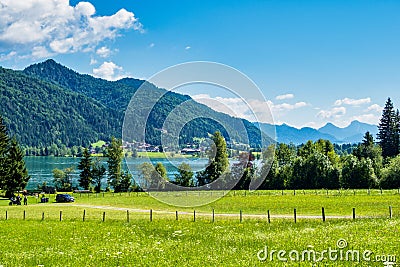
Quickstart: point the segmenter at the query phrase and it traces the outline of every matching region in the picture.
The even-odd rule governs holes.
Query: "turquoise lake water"
[[[78,181],[79,171],[77,167],[81,158],[59,157],[25,157],[26,166],[31,177],[27,185],[27,189],[35,189],[44,182],[46,182],[48,186],[53,184],[53,177],[52,170],[56,168],[60,169],[64,169],[71,166],[75,166],[75,170],[73,174],[73,186],[78,186]],[[162,158],[160,159],[151,159],[152,163],[155,164],[159,162],[163,163],[167,170],[169,178],[173,181],[174,176],[177,172],[177,166],[183,162],[189,163],[193,170],[194,171],[198,171],[203,169],[207,163],[207,159],[189,158],[181,159],[183,158],[169,159]],[[138,166],[144,162],[149,161],[142,158],[129,158],[125,161],[125,169],[127,163],[134,178],[138,176]],[[101,158],[102,163],[106,166],[106,158]],[[104,186],[106,182],[106,176],[103,181]]]

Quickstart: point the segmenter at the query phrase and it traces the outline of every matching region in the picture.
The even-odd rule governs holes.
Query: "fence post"
[[[268,223],[270,223],[270,210],[267,211]]]
[[[215,222],[215,211],[216,210],[212,209],[212,222]]]
[[[368,189],[368,195],[370,195],[370,189]]]
[[[42,221],[44,221],[45,214],[46,213],[42,212]]]
[[[242,223],[242,210],[240,210],[240,223]]]
[[[175,214],[176,215],[176,219],[178,222],[178,212],[177,210]]]
[[[62,211],[60,211],[59,220],[62,221]]]
[[[23,220],[27,219],[26,218],[26,211],[24,209],[23,214]]]
[[[391,220],[392,216],[392,206],[389,206],[389,217]]]
[[[151,208],[150,210],[150,222],[152,222],[153,218],[153,212]]]
[[[296,224],[297,220],[297,212],[295,207],[294,212],[294,221]]]
[[[86,210],[83,211],[83,216],[82,220],[84,223],[85,220]]]
[[[8,211],[6,209],[5,215],[5,219],[8,220]]]
[[[244,195],[246,198],[247,192],[247,191],[244,191]]]
[[[357,209],[353,208],[353,220],[355,220],[356,216],[356,210]]]
[[[194,209],[193,214],[193,222],[197,221],[196,220],[196,212]]]
[[[127,210],[127,223],[131,222],[130,221],[129,214],[129,210]]]
[[[284,190],[282,190],[282,197],[284,194]]]
[[[294,188],[293,193],[295,197],[296,194],[296,190]]]
[[[325,211],[323,206],[322,208],[322,219],[324,223],[326,219],[325,216]]]
[[[103,215],[103,220],[101,221],[105,222],[105,220],[106,212],[104,210]]]
[[[380,190],[381,196],[383,192],[382,191],[382,187]]]

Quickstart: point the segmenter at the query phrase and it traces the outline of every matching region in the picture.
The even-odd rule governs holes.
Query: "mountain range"
[[[275,126],[265,123],[260,123],[254,124],[263,131],[271,136],[274,136],[274,127],[275,129],[275,140],[280,143],[287,143],[300,144],[305,143],[309,140],[315,141],[319,139],[323,139],[331,141],[333,143],[341,144],[346,143],[358,143],[362,141],[363,137],[368,130],[375,137],[378,131],[378,126],[360,122],[355,120],[350,123],[347,127],[342,128],[338,127],[331,123],[328,123],[324,126],[318,129],[308,127],[304,127],[300,129],[284,124]]]
[[[62,146],[85,146],[100,139],[105,140],[110,140],[111,136],[121,137],[124,114],[132,97],[140,86],[144,86],[145,90],[135,96],[137,104],[146,109],[154,99],[158,100],[156,104],[151,106],[145,127],[145,140],[141,140],[143,132],[133,130],[129,132],[128,137],[131,141],[143,141],[155,145],[161,144],[161,133],[177,132],[176,128],[184,121],[188,122],[178,133],[180,143],[191,142],[194,137],[205,137],[219,129],[228,141],[243,143],[250,139],[250,146],[256,147],[262,144],[268,144],[274,141],[247,120],[232,117],[226,114],[217,112],[206,106],[196,102],[188,96],[167,91],[145,81],[131,78],[126,78],[116,81],[109,81],[93,77],[86,74],[81,74],[50,59],[44,62],[31,65],[22,71],[0,68],[0,113],[3,117],[11,135],[15,135],[23,145],[41,147],[53,145]],[[179,116],[171,117],[168,126],[163,125],[170,112],[185,102],[186,109]],[[131,129],[135,129],[135,123],[143,119],[139,113],[130,114]]]
[[[31,65],[23,70],[13,70],[0,67],[0,112],[11,134],[15,136],[25,146],[45,147],[53,145],[62,146],[85,146],[98,140],[110,140],[111,136],[121,137],[123,119],[129,103],[134,93],[138,104],[142,107],[147,107],[162,94],[158,102],[151,108],[145,127],[146,132],[145,139],[147,143],[157,145],[161,144],[161,133],[174,133],[179,136],[180,144],[191,142],[194,137],[205,137],[219,129],[228,141],[243,143],[250,141],[251,147],[256,147],[262,144],[266,145],[275,141],[268,137],[273,136],[274,126],[269,124],[254,124],[246,120],[229,116],[223,113],[217,112],[205,105],[196,102],[189,96],[167,91],[143,80],[131,78],[126,78],[116,81],[109,81],[76,72],[50,59],[40,63]],[[345,128],[339,128],[330,123],[319,129],[306,128],[299,129],[283,124],[275,127],[278,142],[301,144],[309,140],[327,139],[335,143],[356,143],[361,141],[366,130],[376,135],[377,130],[376,126],[355,121]],[[133,130],[141,118],[138,109],[130,113],[130,118],[128,124]],[[142,140],[141,132],[131,131],[127,135],[130,140]],[[170,112],[177,109],[184,102],[186,110],[182,110],[175,116],[170,116]],[[170,121],[169,125],[163,126],[167,116]],[[188,121],[181,130],[182,121]],[[139,87],[145,88],[137,94]],[[176,133],[177,128],[180,132]]]

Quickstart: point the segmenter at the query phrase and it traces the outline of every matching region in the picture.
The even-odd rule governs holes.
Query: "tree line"
[[[98,157],[93,157],[87,148],[83,148],[82,156],[77,168],[80,172],[78,181],[80,187],[86,190],[90,190],[94,192],[98,192],[103,191],[101,187],[103,178],[107,175],[107,188],[104,190],[111,190],[111,186],[115,192],[123,192],[140,190],[134,181],[132,175],[127,170],[123,170],[122,165],[122,160],[124,156],[121,139],[119,139],[112,137],[111,142],[105,152],[105,157],[107,157],[107,169],[102,163]],[[72,167],[68,167],[63,170],[57,169],[53,169],[54,184],[57,191],[70,191],[73,189],[72,184],[72,173],[75,169]]]
[[[261,179],[259,189],[328,189],[349,188],[353,189],[370,188],[400,188],[400,125],[399,112],[394,110],[390,97],[385,106],[379,126],[378,143],[369,132],[365,133],[363,140],[360,144],[353,146],[347,145],[339,147],[326,140],[310,141],[298,146],[283,143],[270,145],[267,149],[262,151],[261,162],[254,159],[258,158],[250,152],[242,152],[238,157],[238,161],[230,165],[228,159],[228,152],[226,142],[222,134],[218,131],[211,137],[212,145],[208,152],[208,164],[204,170],[194,173],[188,164],[182,163],[178,168],[178,172],[171,183],[187,187],[205,186],[219,179],[219,185],[214,189],[223,189],[234,184],[233,189],[248,189],[252,180]],[[127,191],[132,184],[132,176],[127,172],[121,172],[121,162],[123,153],[121,140],[114,139],[106,152],[108,159],[108,183],[117,191]],[[159,190],[168,189],[168,182],[167,172],[162,163],[158,163],[154,166],[149,163],[145,163],[140,166],[139,178],[147,188]],[[99,181],[94,173],[99,173],[96,164],[91,163],[89,155],[85,149],[84,155],[78,168],[81,170],[80,177],[80,186],[87,188],[95,181]],[[100,183],[97,183],[96,191],[100,191]],[[135,190],[140,189],[135,183]],[[105,169],[100,174],[104,175]],[[336,153],[340,147],[340,153]]]
[[[188,164],[183,163],[179,167],[173,183],[188,187],[203,186],[220,179],[220,189],[236,180],[234,189],[248,189],[252,180],[262,179],[260,189],[307,189],[366,188],[400,188],[400,118],[399,111],[395,109],[390,98],[386,102],[378,128],[377,143],[369,132],[365,134],[361,143],[351,148],[351,153],[346,152],[347,147],[341,153],[337,153],[337,146],[326,140],[310,141],[298,146],[291,144],[274,144],[262,151],[261,164],[252,153],[244,152],[240,154],[236,163],[229,165],[227,147],[223,135],[217,131],[212,137],[212,146],[208,153],[208,164],[204,170],[194,173]],[[121,139],[112,138],[111,142],[104,153],[107,158],[107,170],[98,158],[94,158],[87,149],[83,149],[81,161],[78,166],[79,172],[79,186],[85,189],[91,189],[97,192],[101,192],[101,181],[107,174],[108,191],[112,188],[117,192],[132,190],[141,190],[134,180],[131,174],[123,169],[122,164],[123,152]],[[15,138],[10,139],[3,121],[0,116],[0,187],[9,195],[18,190],[22,190],[27,184],[29,178],[23,159],[24,155]],[[147,163],[141,165],[138,179],[145,182],[146,188],[167,189],[167,171],[161,163],[154,165]],[[72,169],[68,168],[64,170],[53,170],[57,190],[72,190]]]

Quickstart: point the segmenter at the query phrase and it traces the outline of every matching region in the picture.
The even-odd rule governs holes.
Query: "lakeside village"
[[[207,150],[210,146],[210,140],[205,138],[194,138],[192,143],[181,144],[180,147],[172,147],[140,142],[123,142],[122,147],[125,157],[139,158],[144,157],[158,157],[163,158],[167,156],[170,157],[191,157],[207,158]],[[80,146],[67,147],[64,145],[60,145],[52,144],[51,146],[41,147],[22,147],[24,151],[25,156],[44,156],[67,157],[81,157],[85,148]],[[245,151],[260,152],[260,149],[256,149],[252,148],[247,144],[240,143],[233,140],[226,142],[227,146],[228,157],[233,158],[238,157],[241,151]],[[100,140],[95,143],[90,144],[88,148],[90,153],[92,156],[101,157],[105,156],[107,148],[110,144],[110,142]]]

